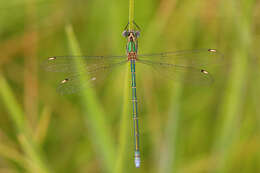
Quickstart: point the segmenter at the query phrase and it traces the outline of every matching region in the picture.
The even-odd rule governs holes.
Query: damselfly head
[[[130,32],[126,30],[124,30],[122,34],[122,36],[126,37],[130,37],[130,36],[138,38],[140,35],[140,31],[130,31]]]

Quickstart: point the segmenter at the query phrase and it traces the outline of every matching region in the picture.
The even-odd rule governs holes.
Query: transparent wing
[[[205,70],[207,69],[202,69],[190,66],[185,66],[172,64],[164,63],[158,63],[147,60],[139,60],[139,64],[140,63],[147,65],[151,67],[157,72],[159,73],[160,77],[161,78],[166,79],[170,79],[176,81],[181,81],[201,85],[208,85],[212,84],[213,80],[213,78],[209,71]]]
[[[80,71],[77,73],[73,73],[63,80],[62,80],[57,88],[58,93],[63,94],[61,95],[68,94],[72,94],[77,92],[85,88],[88,83],[91,83],[102,80],[103,79],[115,68],[128,62],[127,60],[122,60],[124,61],[114,63],[104,64],[100,64],[94,68],[94,66],[92,66],[91,70],[89,69],[84,71]],[[86,75],[88,77],[87,81],[81,81],[82,75]]]
[[[212,72],[215,72],[215,65],[219,65],[223,63],[223,55],[215,49],[203,49],[199,50],[190,50],[186,51],[168,52],[161,53],[155,54],[146,54],[138,56],[138,62],[147,65],[151,67],[155,70],[160,73],[160,77],[172,79],[176,81],[180,80],[186,82],[196,84],[212,84],[213,80]]]
[[[90,71],[94,70],[100,66],[104,66],[112,64],[119,63],[127,59],[127,57],[125,56],[53,56],[55,57],[50,57],[42,63],[43,68],[47,71],[54,72],[64,72],[71,73],[84,69]],[[74,64],[78,61],[75,59],[81,59],[83,63],[79,65]]]
[[[160,62],[172,64],[196,67],[200,67],[202,66],[204,67],[208,65],[218,65],[222,64],[224,59],[223,54],[215,49],[199,49],[197,50],[189,50],[177,51],[167,52],[152,54],[143,54],[138,56],[139,61],[140,60],[147,60],[155,62]]]

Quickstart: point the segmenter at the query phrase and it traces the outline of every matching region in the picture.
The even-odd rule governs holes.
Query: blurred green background
[[[60,80],[65,78],[67,74],[45,72],[40,64],[49,56],[76,54],[80,52],[85,55],[115,55],[125,54],[125,39],[121,34],[128,20],[128,0],[9,0],[0,0],[0,7],[0,173],[31,172],[35,173],[74,172],[81,173],[92,172],[133,172],[220,173],[228,172],[255,173],[260,172],[260,110],[259,106],[260,96],[259,60],[260,30],[260,1],[252,0],[144,0],[135,2],[135,20],[142,29],[139,41],[139,52],[145,53],[200,48],[216,48],[224,54],[223,67],[219,67],[218,72],[214,77],[215,83],[211,86],[194,86],[176,81],[162,80],[151,73],[137,67],[137,89],[139,104],[141,152],[141,169],[134,168],[133,141],[130,94],[130,78],[126,78],[128,69],[117,69],[96,87],[87,89],[83,94],[64,96],[58,94],[55,89]]]

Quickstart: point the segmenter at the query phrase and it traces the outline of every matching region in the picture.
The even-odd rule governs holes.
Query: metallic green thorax
[[[128,42],[127,51],[130,52],[136,52],[136,48],[135,43],[134,41],[130,41]]]

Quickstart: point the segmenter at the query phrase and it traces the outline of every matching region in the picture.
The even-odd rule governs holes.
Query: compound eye
[[[135,35],[136,33],[136,37],[139,37],[140,36],[140,32],[138,31],[136,31]]]
[[[124,30],[126,31],[123,31],[122,35],[125,37],[127,37],[129,35],[128,31]]]

